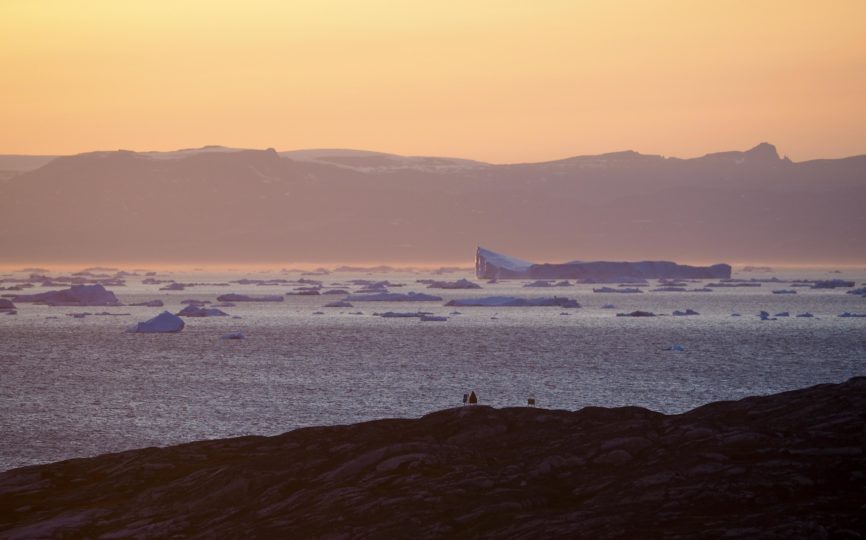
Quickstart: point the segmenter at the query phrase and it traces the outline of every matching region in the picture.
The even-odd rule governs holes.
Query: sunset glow
[[[795,161],[866,153],[866,40],[862,28],[866,15],[866,2],[799,2],[525,2],[249,1],[242,4],[204,1],[90,2],[6,0],[0,6],[0,153],[67,154],[100,149],[166,150],[210,144],[283,150],[320,147],[360,148],[406,154],[446,155],[498,162],[534,161],[626,149],[686,157],[716,150],[744,148],[768,139]]]

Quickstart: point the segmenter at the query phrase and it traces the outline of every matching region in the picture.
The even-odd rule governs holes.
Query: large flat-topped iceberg
[[[29,302],[46,304],[52,306],[117,306],[122,305],[113,293],[105,289],[102,284],[82,285],[73,285],[68,289],[40,293],[28,295],[18,295],[13,299],[17,302],[25,303]]]
[[[732,267],[727,264],[718,264],[704,267],[683,265],[668,261],[615,262],[605,261],[588,262],[576,261],[558,264],[545,263],[541,264],[531,263],[478,247],[476,257],[476,275],[479,279],[588,279],[592,280],[630,278],[657,279],[705,279],[730,278]]]

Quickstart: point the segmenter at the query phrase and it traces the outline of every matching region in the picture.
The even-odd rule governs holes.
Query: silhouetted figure
[[[478,403],[478,399],[474,391],[471,391],[471,392],[468,398],[468,402],[470,405],[474,405]]]
[[[467,394],[463,394],[463,405],[466,405],[468,402],[469,395]]]
[[[536,406],[536,402],[535,398],[528,398],[527,403],[530,406]]]

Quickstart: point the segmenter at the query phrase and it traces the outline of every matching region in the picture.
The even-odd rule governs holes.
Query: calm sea
[[[475,390],[482,403],[498,407],[523,406],[531,396],[542,407],[574,410],[587,406],[636,405],[667,413],[679,413],[708,402],[776,392],[866,374],[866,318],[839,318],[841,312],[866,313],[866,298],[844,293],[848,289],[818,290],[799,288],[796,295],[774,295],[771,291],[790,284],[765,284],[757,288],[717,289],[711,293],[646,292],[642,294],[596,294],[589,285],[544,289],[523,287],[522,281],[499,282],[479,290],[434,290],[414,281],[435,276],[392,274],[334,274],[320,278],[326,287],[356,279],[387,280],[404,284],[391,292],[426,292],[448,299],[488,295],[565,296],[579,300],[583,308],[450,308],[442,302],[356,303],[354,308],[322,308],[341,296],[289,296],[281,303],[241,303],[223,310],[236,317],[186,319],[186,330],[177,334],[150,335],[125,333],[125,328],[167,309],[177,313],[184,299],[213,300],[221,293],[284,294],[295,286],[209,285],[168,292],[132,276],[124,287],[111,287],[124,304],[162,298],[166,307],[68,308],[21,304],[16,316],[0,315],[0,470],[133,448],[253,434],[270,436],[303,426],[343,424],[385,417],[417,417],[433,411],[461,405],[463,394]],[[863,286],[866,272],[790,271],[769,274],[740,274],[734,277],[847,278]],[[159,275],[185,282],[226,282],[244,277],[298,279],[300,274],[194,274]],[[449,317],[447,322],[377,317],[374,312],[423,310]],[[639,309],[669,315],[655,318],[622,318],[614,314]],[[122,313],[130,315],[72,318],[65,314],[79,311]],[[789,312],[790,317],[761,322],[758,311]],[[219,339],[228,332],[241,332],[248,338],[237,342]],[[699,311],[697,316],[673,317],[672,310]],[[451,280],[471,276],[454,274],[435,278]],[[794,317],[809,311],[813,318]],[[683,351],[666,350],[676,343]]]

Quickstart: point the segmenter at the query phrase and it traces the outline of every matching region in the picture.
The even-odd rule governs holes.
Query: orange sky
[[[669,1],[379,1],[138,1],[1,0],[0,13],[0,153],[56,154],[105,149],[166,150],[212,144],[285,150],[316,147],[348,147],[411,154],[449,155],[498,162],[532,161],[626,149],[686,157],[719,150],[744,149],[766,139],[795,161],[866,153],[866,2],[739,1],[717,2]]]

